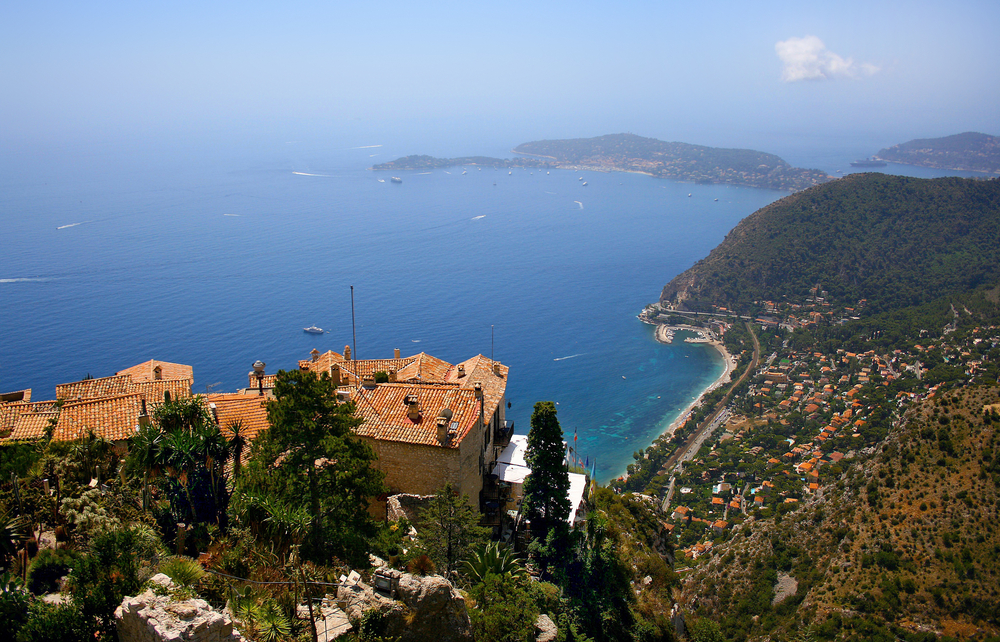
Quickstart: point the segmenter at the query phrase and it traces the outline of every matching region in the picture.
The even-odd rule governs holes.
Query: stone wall
[[[457,449],[366,439],[376,452],[378,459],[375,465],[387,475],[385,481],[392,494],[434,495],[449,481],[462,495],[468,495],[471,505],[478,510],[479,493],[482,487],[482,477],[479,466],[479,457],[482,447],[482,430],[473,428]]]
[[[120,642],[241,642],[245,639],[234,628],[230,618],[213,610],[204,600],[198,599],[175,601],[168,595],[158,595],[150,589],[135,597],[126,597],[115,613],[118,634]],[[176,588],[167,576],[159,574],[152,578],[153,582],[168,590]]]

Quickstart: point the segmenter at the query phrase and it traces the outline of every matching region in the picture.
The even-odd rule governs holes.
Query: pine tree
[[[473,550],[487,541],[489,529],[478,525],[480,515],[469,503],[468,495],[458,496],[449,482],[438,491],[427,507],[421,511],[419,527],[419,549],[430,557],[442,575],[449,578],[452,571],[457,569],[459,562],[468,558]]]
[[[384,474],[373,466],[376,456],[372,448],[354,436],[352,429],[361,422],[355,415],[353,404],[337,404],[333,383],[327,375],[318,379],[314,373],[299,371],[279,371],[274,388],[276,399],[268,404],[268,417],[271,427],[255,441],[251,463],[240,476],[235,497],[237,511],[246,521],[280,527],[272,534],[285,545],[302,541],[304,557],[324,562],[334,555],[353,562],[366,559],[366,539],[375,533],[374,523],[367,510],[370,499],[384,491]]]
[[[568,471],[565,464],[563,434],[557,419],[555,406],[552,401],[535,403],[528,440],[526,461],[532,472],[524,482],[524,497],[533,537],[545,541],[550,530],[567,520],[571,510],[568,494],[570,486]]]

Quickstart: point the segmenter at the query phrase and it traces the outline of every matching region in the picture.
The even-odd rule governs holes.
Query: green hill
[[[877,157],[888,161],[919,166],[946,169],[1000,173],[1000,137],[974,132],[967,132],[960,134],[932,139],[917,139],[879,151]]]
[[[647,173],[659,177],[713,183],[724,183],[777,189],[800,190],[830,179],[824,172],[793,167],[776,155],[752,150],[719,148],[676,142],[667,142],[630,134],[615,134],[585,139],[545,140],[525,143],[512,150],[516,153],[547,158],[561,166]]]
[[[1000,281],[1000,181],[948,178],[930,180],[868,173],[851,175],[789,196],[754,213],[738,224],[708,256],[668,283],[659,298],[663,306],[689,310],[710,310],[714,304],[742,312],[756,312],[761,301],[802,302],[814,292],[823,293],[826,304],[853,306],[866,299],[868,312],[910,307]]]
[[[926,641],[947,638],[995,640],[1000,632],[1000,527],[1000,442],[998,438],[1000,390],[994,385],[963,388],[914,404],[883,442],[871,451],[859,451],[840,479],[800,504],[783,504],[771,518],[749,519],[723,543],[684,572],[680,599],[691,615],[719,621],[726,639]]]

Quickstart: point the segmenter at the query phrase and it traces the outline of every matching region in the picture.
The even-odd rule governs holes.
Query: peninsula
[[[876,157],[882,160],[898,163],[931,168],[992,173],[1000,173],[1000,137],[974,132],[966,132],[961,134],[931,139],[917,139],[880,150]]]
[[[594,138],[534,141],[522,144],[511,150],[522,157],[503,159],[478,156],[444,159],[421,155],[409,156],[374,166],[372,170],[422,170],[463,165],[474,165],[490,167],[530,167],[584,170],[637,172],[657,177],[702,183],[715,183],[793,191],[798,191],[827,181],[832,178],[820,170],[794,168],[776,155],[752,150],[717,148],[677,142],[667,142],[630,134],[614,134]]]

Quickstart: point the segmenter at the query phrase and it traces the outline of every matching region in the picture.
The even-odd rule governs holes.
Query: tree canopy
[[[534,536],[543,539],[555,525],[566,521],[570,515],[569,486],[569,477],[565,462],[563,436],[557,417],[554,403],[549,401],[535,403],[527,445],[526,462],[532,471],[524,483],[524,500],[527,506],[527,514]]]
[[[236,497],[237,513],[256,530],[265,531],[285,546],[302,543],[305,558],[324,560],[337,556],[349,561],[363,558],[366,539],[374,533],[374,524],[368,510],[370,499],[384,491],[384,474],[373,466],[376,456],[372,448],[355,437],[351,430],[361,422],[355,415],[353,404],[336,402],[334,384],[328,376],[318,377],[313,373],[300,371],[278,371],[274,388],[275,400],[268,403],[269,428],[254,443],[251,460],[238,480]]]

